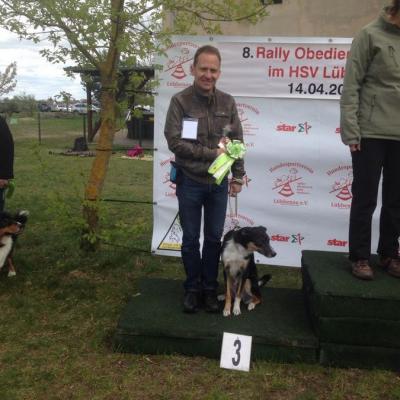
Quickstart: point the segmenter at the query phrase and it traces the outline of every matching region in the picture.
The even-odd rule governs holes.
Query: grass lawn
[[[105,242],[119,245],[103,244],[97,253],[87,255],[79,251],[80,203],[92,158],[54,155],[54,152],[71,148],[74,138],[81,135],[82,118],[42,118],[42,144],[38,145],[37,120],[19,117],[17,125],[11,125],[16,145],[15,176],[16,189],[7,209],[28,209],[32,213],[27,228],[20,240],[15,259],[19,274],[10,280],[3,273],[0,277],[0,400],[97,399],[121,400],[128,399],[287,399],[294,400],[341,399],[400,399],[400,376],[392,372],[326,368],[311,365],[258,362],[252,364],[250,374],[219,369],[219,360],[178,356],[152,356],[113,353],[110,342],[121,311],[140,277],[183,277],[180,259],[149,255],[152,226],[152,205],[142,204],[103,202],[102,207],[102,224]],[[112,158],[103,197],[152,201],[152,163],[147,161],[125,160],[116,152]],[[300,287],[300,277],[298,269],[268,268],[273,274],[272,286]]]

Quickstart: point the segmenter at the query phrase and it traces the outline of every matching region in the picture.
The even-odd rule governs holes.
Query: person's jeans
[[[380,227],[379,242],[377,251],[381,256],[393,258],[397,256],[399,247],[398,241],[400,233],[400,141],[381,139],[361,139],[361,151],[352,152],[353,176],[352,192],[353,196],[350,214],[349,239],[349,260],[354,261],[362,259],[369,259],[371,252],[371,228],[373,212],[376,208],[379,184],[382,172],[383,177],[382,186],[382,206],[380,216]]]
[[[180,222],[183,230],[182,247],[181,249],[182,259],[186,274],[186,279],[184,283],[185,291],[215,290],[218,285],[217,279],[222,237],[226,213],[228,193],[228,182],[225,178],[220,185],[212,184],[202,184],[197,182],[182,174],[182,180],[177,185],[176,193],[178,198]],[[200,256],[200,235],[202,211],[204,208],[204,239],[202,251]]]

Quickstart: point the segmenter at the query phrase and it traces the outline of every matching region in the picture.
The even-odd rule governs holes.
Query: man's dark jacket
[[[9,128],[4,118],[0,117],[0,179],[9,179],[13,178],[13,173],[14,151],[14,145],[12,136]]]
[[[175,154],[175,161],[187,176],[200,183],[210,184],[216,181],[208,172],[208,168],[217,156],[218,144],[223,134],[223,128],[228,125],[232,126],[229,135],[229,139],[237,139],[243,141],[243,133],[235,102],[232,96],[217,89],[209,96],[204,96],[192,85],[172,97],[167,115],[164,133],[167,140],[169,149]],[[189,140],[181,138],[182,127],[184,118],[194,118],[198,120],[197,140]],[[232,174],[234,178],[241,179],[245,173],[243,160],[237,160],[232,167]]]

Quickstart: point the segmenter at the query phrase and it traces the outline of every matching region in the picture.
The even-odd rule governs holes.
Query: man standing
[[[221,57],[217,48],[208,45],[199,48],[195,54],[191,72],[194,78],[193,85],[174,95],[171,100],[165,124],[165,135],[169,148],[175,155],[175,160],[178,167],[178,175],[176,190],[179,207],[179,215],[183,233],[181,255],[186,274],[184,285],[185,291],[183,305],[185,312],[192,313],[197,311],[203,300],[206,312],[218,312],[218,306],[216,290],[218,285],[217,279],[222,235],[225,221],[228,193],[228,179],[224,178],[220,185],[215,184],[215,180],[208,172],[210,165],[217,157],[225,152],[223,145],[230,139],[243,140],[242,129],[233,97],[215,88],[221,72]],[[232,177],[229,191],[233,197],[241,191],[242,179],[244,172],[243,160],[237,160],[232,167]],[[204,244],[201,252],[199,243],[202,213],[204,209]],[[225,127],[229,127],[229,138],[225,137]]]
[[[5,190],[9,183],[9,180],[13,178],[13,172],[14,150],[14,145],[12,136],[8,126],[5,120],[0,115],[0,211],[4,211],[5,194]]]

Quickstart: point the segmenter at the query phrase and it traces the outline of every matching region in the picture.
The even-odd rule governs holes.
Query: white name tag
[[[184,120],[183,118],[183,125],[182,129],[181,138],[186,139],[193,140],[197,140],[198,119],[189,119],[185,118]]]
[[[251,352],[252,340],[252,336],[241,335],[230,333],[224,332],[223,337],[221,353],[220,366],[222,368],[244,371],[248,372],[250,367]]]

